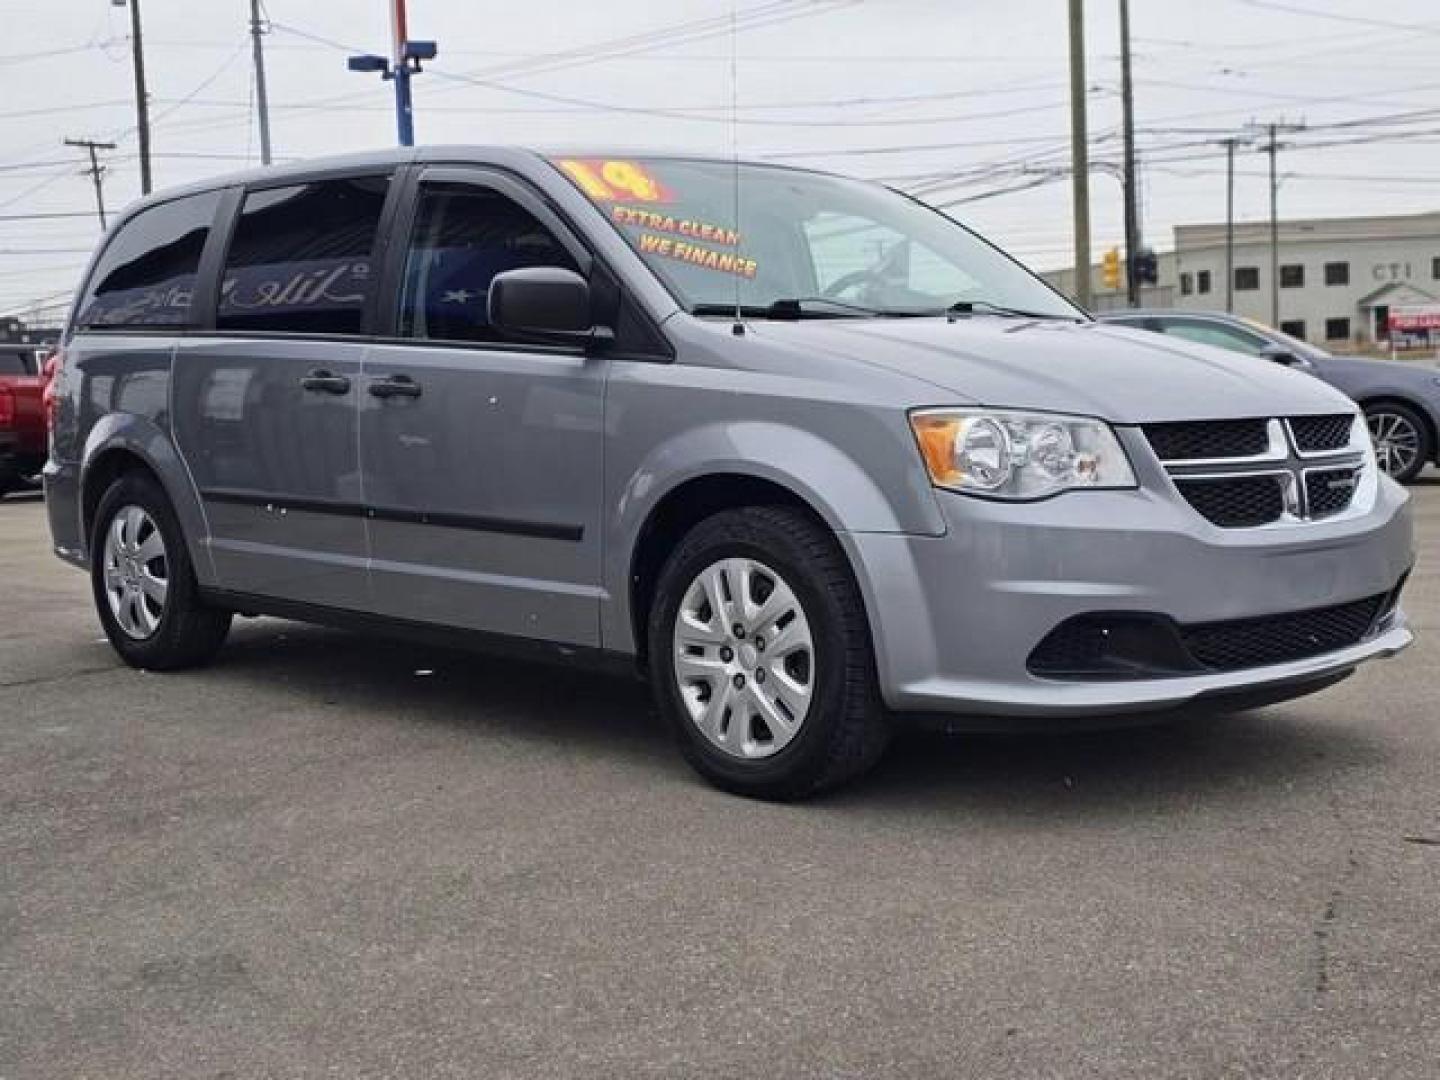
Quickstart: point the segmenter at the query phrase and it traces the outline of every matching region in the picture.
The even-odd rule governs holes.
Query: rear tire
[[[648,627],[649,666],[655,698],[689,763],[717,787],[744,796],[781,800],[801,799],[855,778],[876,764],[888,744],[891,728],[880,699],[869,630],[860,594],[844,554],[832,534],[805,514],[786,507],[754,506],[720,512],[695,526],[672,553],[660,575]]]
[[[1436,449],[1432,442],[1428,425],[1418,409],[1402,401],[1382,401],[1367,405],[1364,410],[1368,426],[1375,444],[1381,468],[1397,482],[1410,483],[1435,456]]]
[[[114,649],[128,665],[146,670],[167,671],[202,665],[213,658],[225,641],[232,614],[203,603],[183,533],[167,496],[154,479],[140,472],[128,472],[115,481],[99,501],[91,541],[91,573],[94,598],[100,621]]]

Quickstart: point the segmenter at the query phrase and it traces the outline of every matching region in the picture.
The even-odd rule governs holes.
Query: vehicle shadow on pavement
[[[1003,736],[947,735],[904,729],[875,774],[818,801],[830,812],[883,809],[928,813],[947,808],[973,818],[1069,818],[1076,814],[1189,813],[1197,803],[1272,799],[1276,788],[1318,789],[1329,785],[1336,770],[1372,767],[1384,753],[1345,704],[1325,695],[1246,714],[1187,717],[1160,725],[1116,730]],[[586,757],[654,773],[656,781],[689,776],[642,683],[576,668],[521,662],[269,620],[241,625],[217,665],[203,677],[263,686],[341,708],[358,723],[435,724],[462,729],[478,738],[518,740],[572,759]]]
[[[949,736],[918,731],[896,741],[886,761],[866,783],[832,797],[835,803],[954,809],[968,817],[1072,818],[1076,814],[1125,816],[1142,809],[1150,815],[1187,814],[1201,804],[1274,800],[1275,790],[1321,790],[1329,787],[1337,770],[1370,769],[1385,756],[1380,742],[1366,735],[1361,717],[1345,715],[1331,703],[1323,709],[1303,701],[1248,713],[1207,716],[1202,713],[1149,726],[1069,733]]]

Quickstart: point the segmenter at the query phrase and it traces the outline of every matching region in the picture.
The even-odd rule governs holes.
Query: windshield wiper
[[[985,300],[960,300],[949,306],[943,313],[952,320],[958,317],[971,315],[979,311],[986,314],[1010,318],[1045,319],[1063,319],[1068,317],[1059,314],[1035,312],[1001,305]]]
[[[742,305],[737,309],[741,317],[761,318],[775,320],[798,320],[809,318],[875,317],[886,313],[865,306],[825,297],[780,298],[767,305]],[[702,303],[691,307],[691,314],[698,316],[733,316],[738,312],[734,304],[714,303]]]

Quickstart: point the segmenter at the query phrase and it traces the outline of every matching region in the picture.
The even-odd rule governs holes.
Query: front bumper
[[[1206,624],[1314,609],[1390,592],[1412,564],[1412,533],[1407,494],[1387,480],[1368,513],[1344,520],[1255,529],[1224,529],[1211,525],[1183,502],[1150,490],[1078,492],[1031,504],[999,503],[938,491],[949,529],[943,537],[850,533],[842,536],[867,601],[883,697],[897,711],[1015,717],[1078,717],[1174,709],[1209,698],[1292,688],[1296,694],[1327,684],[1365,660],[1396,654],[1413,640],[1402,611],[1396,609],[1359,643],[1317,656],[1236,670],[1122,679],[1072,680],[1037,677],[1027,667],[1027,657],[1052,629],[1073,616],[1102,612],[1153,613],[1183,624]]]

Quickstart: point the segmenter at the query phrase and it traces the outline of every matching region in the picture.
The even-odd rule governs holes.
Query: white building
[[[1282,221],[1279,227],[1279,328],[1321,346],[1338,347],[1386,341],[1388,313],[1393,307],[1440,303],[1440,211],[1417,215]],[[1173,250],[1159,256],[1159,285],[1144,291],[1143,306],[1225,310],[1225,225],[1221,223],[1175,227]],[[1244,222],[1235,226],[1233,312],[1269,324],[1272,308],[1270,228],[1268,222]],[[1105,291],[1096,265],[1092,278],[1098,310],[1124,306],[1124,295]],[[1044,276],[1063,291],[1072,293],[1073,273],[1067,270]]]

